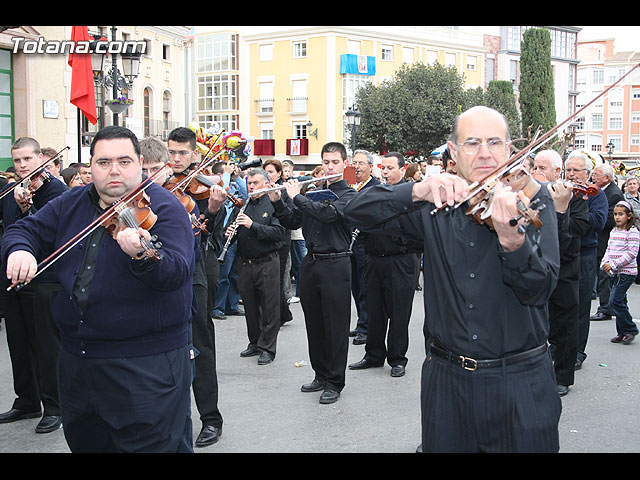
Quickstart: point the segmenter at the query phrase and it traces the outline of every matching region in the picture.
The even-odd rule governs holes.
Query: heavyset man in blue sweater
[[[189,411],[191,378],[188,342],[188,327],[194,313],[192,281],[195,259],[192,226],[183,206],[173,194],[152,182],[145,190],[150,199],[150,206],[157,219],[149,229],[126,228],[113,237],[102,226],[94,230],[55,262],[61,288],[52,301],[52,312],[60,333],[62,346],[58,363],[59,392],[65,437],[72,451],[173,452],[191,450],[190,438],[184,442],[192,428]],[[31,281],[38,268],[35,255],[41,247],[50,254],[81,231],[114,203],[140,185],[143,179],[139,146],[134,134],[123,127],[107,127],[96,134],[90,149],[93,183],[55,198],[35,214],[21,220],[7,229],[2,242],[2,254],[9,279],[15,282]],[[142,237],[148,239],[154,234],[162,244],[159,250],[162,259],[139,258]]]

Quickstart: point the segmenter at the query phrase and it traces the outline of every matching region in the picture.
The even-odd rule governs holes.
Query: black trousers
[[[532,358],[512,365],[468,371],[428,352],[422,368],[421,389],[422,452],[455,453],[496,452],[505,453],[547,453],[559,451],[559,438],[558,425],[562,407],[560,398],[557,393],[553,365],[548,351]]]
[[[300,298],[305,320],[310,361],[315,374],[315,379],[324,383],[326,389],[341,391],[345,385],[345,374],[348,352],[349,331],[351,308],[351,264],[349,256],[330,259],[314,260],[310,253],[302,260],[301,272]]]
[[[370,255],[365,266],[364,277],[364,287],[366,303],[368,307],[368,327],[367,340],[365,348],[365,359],[374,364],[382,364],[386,360],[390,366],[401,365],[405,367],[408,361],[406,355],[409,344],[409,325],[415,292],[415,280],[419,267],[417,255],[413,253],[389,256],[378,256]]]
[[[280,309],[281,303],[279,283],[278,279],[280,272],[280,260],[277,252],[267,261],[260,263],[246,263],[242,258],[238,258],[238,290],[243,300],[249,345],[269,353],[275,357],[278,333],[281,325],[281,316]]]
[[[193,384],[193,393],[202,424],[222,428],[223,419],[218,407],[218,386],[216,360],[215,329],[213,321],[207,308],[208,292],[207,287],[195,283],[193,287],[198,307],[197,312],[192,323],[193,346],[197,349],[194,363],[195,369]]]
[[[50,304],[52,295],[59,289],[59,283],[39,282],[31,282],[18,291],[3,291],[1,299],[4,311],[8,345],[12,367],[14,390],[17,397],[12,407],[29,412],[39,411],[42,403],[45,415],[60,415],[60,411],[56,373],[56,364],[60,349],[59,333],[52,318]]]
[[[72,452],[100,453],[113,452],[167,453],[192,452],[191,443],[190,394],[191,364],[188,345],[162,354],[128,358],[79,358],[62,350],[58,362],[60,393],[65,438]]]
[[[285,289],[285,275],[289,274],[286,268],[287,260],[290,253],[291,243],[290,237],[283,247],[279,251],[279,283],[280,289],[279,293],[280,303],[280,309],[281,325],[292,320],[293,316],[291,312],[287,301]]]
[[[553,347],[554,366],[557,383],[561,385],[569,386],[574,384],[575,370],[575,362],[577,357],[579,304],[578,299],[578,279],[576,274],[575,278],[569,279],[559,279],[557,286],[549,299],[549,321],[550,325],[549,342]]]

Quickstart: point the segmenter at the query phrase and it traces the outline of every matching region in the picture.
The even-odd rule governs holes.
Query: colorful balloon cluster
[[[223,131],[217,124],[213,124],[208,128],[204,129],[194,122],[191,122],[190,129],[196,133],[196,141],[199,152],[204,155],[210,152],[214,154],[224,148],[225,152],[218,157],[220,161],[237,163],[246,161],[252,151],[251,143],[255,138],[245,138],[241,132],[236,130],[222,136],[221,141],[216,142]]]

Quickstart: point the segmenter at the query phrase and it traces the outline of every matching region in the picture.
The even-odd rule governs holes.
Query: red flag
[[[92,124],[96,124],[97,120],[97,116],[93,73],[90,53],[70,53],[68,63],[72,70],[72,75],[70,97],[70,102],[79,108],[85,116]],[[71,40],[77,43],[79,41],[91,41],[88,32],[88,26],[72,26]]]

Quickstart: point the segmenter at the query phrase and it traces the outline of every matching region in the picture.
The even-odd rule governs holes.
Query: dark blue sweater
[[[125,357],[151,355],[171,350],[187,344],[189,324],[193,314],[192,280],[194,269],[194,239],[191,225],[184,207],[171,192],[153,183],[145,190],[150,198],[150,207],[158,218],[149,231],[163,243],[160,251],[165,258],[157,262],[132,260],[109,234],[103,235],[93,268],[93,277],[82,313],[74,296],[74,285],[81,269],[87,267],[83,263],[86,249],[93,248],[87,237],[72,248],[55,263],[61,288],[52,301],[52,313],[61,335],[62,347],[72,354],[89,357]],[[33,253],[41,247],[50,254],[92,223],[98,214],[95,204],[95,189],[91,183],[88,187],[75,188],[52,200],[35,214],[21,219],[6,229],[2,242],[3,261],[12,251],[24,249]]]
[[[45,182],[40,188],[33,192],[32,203],[31,207],[26,212],[22,213],[15,200],[13,192],[7,193],[0,201],[0,213],[5,231],[11,225],[21,218],[34,214],[51,200],[65,193],[68,189],[65,183],[55,177],[51,176],[50,181]],[[55,265],[48,270],[34,279],[34,282],[56,282],[57,278],[55,274]],[[3,265],[2,269],[0,288],[5,288],[10,284],[6,279],[6,269]],[[39,262],[46,257],[43,252],[37,252],[35,256]],[[1,193],[7,191],[13,184],[6,184]]]

